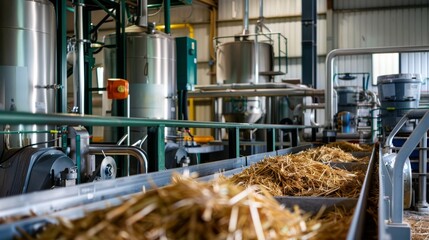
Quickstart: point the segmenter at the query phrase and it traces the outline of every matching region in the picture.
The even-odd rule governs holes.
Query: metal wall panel
[[[421,5],[428,4],[428,0],[357,0],[336,0],[338,1],[334,1],[334,8],[335,10],[342,9],[353,9],[372,8],[391,7],[406,6]]]
[[[429,55],[428,51],[423,53],[402,53],[401,55],[400,68],[401,73],[416,73],[421,74],[423,80],[424,79],[425,80],[423,85],[422,86],[422,91],[429,91],[428,81],[429,79]]]
[[[289,79],[287,78],[296,79],[301,79],[302,75],[302,63],[301,65],[302,58],[298,57],[300,58],[293,58],[289,59],[288,72],[289,73],[283,76],[278,76],[275,81],[281,81],[281,79]],[[318,88],[323,89],[326,85],[324,80],[325,78],[325,58],[323,57],[318,57],[317,72],[317,82]]]
[[[335,65],[335,73],[369,73],[370,75],[368,90],[377,92],[377,86],[372,86],[372,55],[357,55],[355,56],[341,56],[335,59],[336,64]],[[349,81],[337,80],[338,86],[362,86],[363,82],[362,80],[362,76],[359,75],[355,80]]]
[[[336,32],[335,36],[337,48],[358,48],[363,47],[394,46],[423,45],[429,43],[428,19],[429,11],[429,7],[427,8],[416,8],[374,11],[350,12],[343,12],[335,14],[334,21]]]
[[[212,41],[209,37],[210,28],[210,24],[206,24],[202,25],[195,25],[194,28],[194,36],[197,41],[197,58],[198,62],[204,61],[208,61],[210,59],[209,48],[209,42]]]
[[[211,84],[210,81],[210,68],[208,62],[199,62],[197,65],[197,84],[200,85],[206,85]]]
[[[301,14],[301,0],[264,0],[264,17],[283,16],[295,16]],[[242,19],[243,13],[243,0],[219,0],[218,9],[219,20]],[[250,0],[249,11],[249,18],[255,18],[259,17],[259,0]],[[317,0],[317,13],[325,13],[327,8],[326,0]]]
[[[178,23],[204,22],[210,21],[210,10],[206,7],[201,5],[193,4],[194,5],[182,6],[172,7],[170,10],[170,18],[171,24]],[[150,22],[156,22],[157,25],[164,25],[164,12],[162,8],[160,11],[156,10],[150,10],[148,20]]]

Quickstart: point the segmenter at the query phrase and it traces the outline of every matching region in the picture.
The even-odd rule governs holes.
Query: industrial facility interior
[[[424,0],[64,0],[13,0],[0,3],[0,239],[344,239],[429,239],[429,210],[427,184],[429,109],[429,2]]]

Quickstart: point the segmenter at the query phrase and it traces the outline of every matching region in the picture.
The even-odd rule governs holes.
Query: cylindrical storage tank
[[[349,112],[355,115],[357,114],[357,108],[359,96],[359,94],[361,90],[359,87],[355,86],[337,86],[339,87],[335,87],[336,93],[337,91],[338,101],[338,112],[342,112],[344,111]]]
[[[16,0],[14,1],[0,1],[0,98],[0,110],[28,112],[35,113],[53,113],[55,110],[55,96],[56,92],[55,88],[56,44],[56,21],[54,7],[48,0]],[[18,147],[26,144],[46,141],[48,138],[48,134],[30,134],[23,136],[11,135],[9,139],[11,147]],[[29,130],[33,131],[48,130],[48,126],[24,126],[12,126],[12,130]]]
[[[258,72],[270,72],[273,68],[273,48],[271,44],[258,42],[258,59],[256,59],[255,48],[255,41],[235,41],[221,44],[217,46],[217,68],[216,72],[218,84],[248,84],[265,83],[269,81],[269,76],[261,75],[256,79],[255,72],[256,63],[258,65]],[[242,97],[240,98],[224,98],[222,105],[222,113],[227,122],[237,122],[254,123],[262,119],[266,111],[266,97]]]
[[[147,29],[134,26],[126,28],[126,73],[130,91],[130,117],[176,120],[176,103],[177,99],[176,86],[176,69],[175,42],[174,38],[161,32],[149,33],[144,32]],[[105,48],[104,53],[105,83],[110,78],[116,78],[116,48]],[[132,128],[132,142],[141,139],[146,133],[145,128]],[[110,34],[104,38],[105,45],[112,45],[116,44],[116,34]],[[166,136],[175,134],[173,129],[167,128]]]
[[[404,115],[410,110],[419,107],[421,87],[422,82],[420,74],[394,74],[392,75],[387,75],[379,76],[377,80],[378,82],[378,93],[381,104],[381,117],[384,132],[390,132]],[[407,123],[399,130],[402,132],[413,132],[413,124]]]

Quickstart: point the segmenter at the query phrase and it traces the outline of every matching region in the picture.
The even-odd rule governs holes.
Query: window
[[[377,85],[377,80],[378,76],[392,74],[398,74],[399,72],[399,53],[384,53],[380,54],[373,54],[372,57],[372,74],[373,76],[372,81],[373,85]]]

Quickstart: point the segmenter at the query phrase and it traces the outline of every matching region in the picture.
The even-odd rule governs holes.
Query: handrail
[[[137,118],[115,117],[106,117],[90,115],[84,115],[84,116],[72,114],[46,114],[32,113],[18,112],[0,111],[0,124],[9,124],[13,125],[20,124],[33,124],[56,125],[73,125],[96,126],[100,126],[121,127],[125,126],[134,127],[140,127],[144,126],[153,127],[159,126],[168,127],[185,127],[208,128],[227,128],[250,129],[303,129],[306,127],[302,125],[288,125],[266,124],[234,123],[203,122],[197,121],[171,120]]]
[[[291,146],[297,146],[299,141],[298,130],[306,127],[302,125],[286,125],[264,124],[236,123],[203,122],[176,120],[149,119],[137,118],[113,117],[107,117],[87,115],[63,114],[47,114],[16,112],[12,112],[0,111],[0,124],[9,124],[13,125],[20,124],[39,124],[56,126],[67,125],[99,126],[120,127],[149,127],[149,132],[148,137],[149,141],[148,152],[150,162],[148,166],[148,171],[157,171],[165,169],[165,138],[164,131],[166,127],[179,128],[189,127],[192,128],[220,128],[227,129],[229,133],[229,158],[236,158],[240,156],[240,144],[239,131],[245,129],[264,129],[267,135],[266,142],[267,149],[276,149],[276,130],[291,132],[292,136],[291,142]]]
[[[386,142],[387,147],[391,146],[391,140],[405,123],[407,119],[420,119],[419,123],[411,134],[402,146],[397,155],[394,164],[393,168],[392,181],[392,202],[390,208],[391,216],[391,220],[393,224],[398,224],[402,223],[403,217],[403,204],[404,200],[403,189],[404,189],[403,182],[403,171],[405,164],[407,158],[408,158],[419,142],[424,134],[428,131],[429,127],[429,110],[414,110],[407,113],[399,122],[389,136]]]

